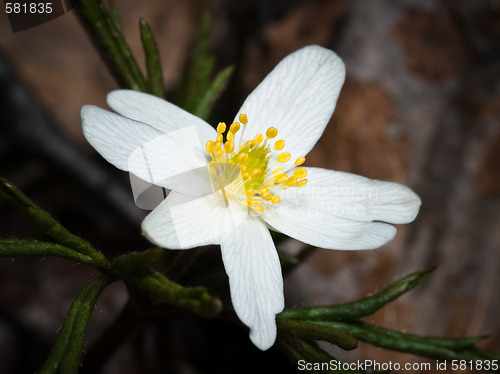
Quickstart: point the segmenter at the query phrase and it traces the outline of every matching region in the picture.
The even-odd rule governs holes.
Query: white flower
[[[183,249],[210,244],[220,244],[225,268],[229,278],[232,302],[237,315],[250,329],[250,338],[262,351],[273,345],[276,337],[275,315],[284,308],[283,284],[280,262],[268,228],[275,230],[314,246],[331,249],[349,250],[377,248],[391,240],[396,234],[396,227],[383,222],[398,224],[411,222],[419,212],[420,200],[414,192],[400,184],[372,180],[352,174],[311,167],[299,167],[323,132],[334,110],[345,75],[345,66],[336,54],[319,46],[308,46],[286,57],[247,98],[228,130],[223,122],[215,130],[205,122],[170,103],[150,95],[126,90],[113,91],[108,96],[108,103],[119,115],[93,106],[85,106],[82,110],[83,131],[87,139],[104,158],[120,169],[131,172],[144,180],[171,190],[166,199],[147,216],[142,225],[144,235],[155,244],[172,249]]]

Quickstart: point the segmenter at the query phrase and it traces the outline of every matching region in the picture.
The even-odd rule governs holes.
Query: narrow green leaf
[[[216,101],[226,87],[234,71],[234,66],[229,66],[217,74],[210,85],[201,95],[193,110],[193,114],[201,118],[206,119],[211,111]]]
[[[28,255],[49,256],[55,256],[67,258],[78,262],[83,263],[97,267],[102,267],[103,265],[97,260],[85,254],[79,253],[72,249],[60,244],[28,239],[4,239],[0,241],[0,256],[24,256]]]
[[[354,320],[371,315],[388,303],[414,288],[429,276],[435,268],[425,270],[413,273],[394,283],[374,295],[352,302],[331,306],[320,306],[305,308],[288,309],[278,315],[278,318],[309,320],[322,320],[326,321],[333,320],[337,321],[346,320]]]
[[[71,306],[55,344],[49,356],[40,370],[37,374],[52,374],[56,373],[73,374],[78,372],[80,365],[80,359],[87,325],[98,296],[109,282],[108,277],[103,277],[94,281],[85,287],[74,301]]]
[[[140,22],[140,33],[146,60],[147,74],[147,84],[150,93],[164,99],[163,79],[163,75],[160,56],[157,44],[149,25],[145,20],[141,19]]]
[[[202,118],[206,119],[216,101],[226,86],[234,70],[232,66],[226,68],[220,72],[213,78],[214,71],[216,62],[215,57],[210,54],[208,49],[210,36],[211,25],[209,13],[205,13],[202,18],[200,29],[193,51],[190,62],[185,70],[181,84],[174,99],[176,104],[193,114]]]
[[[98,51],[108,67],[111,73],[121,87],[147,92],[147,86],[144,78],[121,32],[121,28],[115,10],[108,10],[101,0],[80,0],[76,9],[80,20],[87,30],[96,46]]]
[[[120,33],[122,33],[122,27],[121,23],[119,19],[118,11],[116,7],[112,2],[111,4],[109,4],[107,13],[113,27]]]
[[[321,326],[327,326],[336,328],[358,339],[380,347],[397,351],[415,354],[421,356],[444,360],[471,360],[476,361],[496,359],[500,359],[500,355],[496,355],[488,352],[484,352],[476,347],[475,343],[482,339],[481,337],[451,339],[445,338],[427,337],[403,333],[375,326],[360,322],[336,322],[316,321],[315,323]]]
[[[113,273],[125,280],[131,281],[152,294],[157,297],[159,302],[166,302],[176,306],[186,308],[199,315],[207,317],[216,317],[220,312],[222,305],[219,299],[209,295],[205,288],[199,287],[184,287],[168,279],[162,274],[150,269],[149,266],[157,260],[161,254],[162,250],[158,248],[154,248],[144,252],[135,252],[120,256],[115,259],[111,265],[111,269]]]
[[[39,207],[32,201],[14,185],[10,182],[0,177],[0,194],[4,196],[9,203],[16,208],[36,227],[49,238],[62,245],[93,259],[94,263],[103,266],[107,266],[107,260],[103,255],[87,242],[70,232],[64,227],[53,217],[48,213]]]
[[[338,329],[312,323],[308,321],[296,321],[292,320],[278,319],[277,324],[280,334],[288,334],[306,340],[317,340],[326,341],[336,345],[345,350],[354,350],[357,346],[357,340],[351,336]]]

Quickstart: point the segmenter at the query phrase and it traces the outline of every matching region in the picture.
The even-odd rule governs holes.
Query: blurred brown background
[[[435,0],[271,0],[186,0],[142,1],[122,0],[117,5],[127,39],[140,63],[143,59],[138,31],[138,18],[147,19],[156,35],[163,59],[166,92],[171,94],[178,84],[199,26],[201,14],[207,9],[212,16],[211,48],[221,67],[236,64],[235,76],[214,112],[229,122],[246,96],[284,56],[305,45],[318,44],[336,51],[346,63],[347,77],[333,119],[316,147],[308,156],[307,164],[357,173],[371,178],[396,181],[410,185],[422,198],[423,206],[415,223],[401,227],[394,241],[375,251],[347,252],[319,250],[285,280],[288,306],[336,303],[360,298],[411,272],[436,265],[437,271],[419,288],[383,309],[368,321],[391,328],[419,334],[457,337],[467,335],[490,335],[480,346],[500,352],[499,296],[500,262],[500,0]],[[0,14],[0,53],[47,112],[64,137],[124,189],[127,185],[127,176],[107,165],[86,142],[81,133],[79,110],[86,103],[105,107],[105,93],[117,88],[72,11],[44,25],[12,34],[5,14]],[[127,203],[111,203],[115,213],[106,213],[106,202],[99,199],[92,183],[75,186],[75,170],[66,162],[53,167],[58,150],[38,150],[37,141],[24,142],[25,137],[37,138],[36,131],[21,135],[4,116],[0,143],[1,175],[15,182],[40,205],[55,214],[65,224],[100,247],[119,251],[146,248],[147,244],[138,236],[140,219],[144,214]],[[3,373],[29,372],[31,366],[20,358],[20,347],[30,346],[30,361],[41,362],[74,296],[95,274],[89,269],[60,259],[2,259],[0,265],[0,366]],[[167,363],[146,366],[150,330],[121,347],[104,368],[104,373],[173,372]],[[126,291],[119,283],[103,294],[91,323],[88,341],[94,340],[125,303]],[[360,344],[359,350],[347,353],[334,349],[335,356],[349,360],[369,358],[382,362],[415,362],[421,359]],[[37,235],[20,215],[0,200],[1,236],[6,237]],[[202,371],[185,363],[184,372],[211,372],[210,367]]]

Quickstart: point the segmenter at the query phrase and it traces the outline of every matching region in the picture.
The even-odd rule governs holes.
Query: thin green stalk
[[[371,296],[352,302],[330,306],[318,306],[306,308],[298,308],[286,310],[278,315],[278,318],[290,319],[334,321],[350,320],[354,320],[371,315],[388,303],[414,288],[429,276],[435,268],[432,268],[411,274],[392,284],[381,291]]]

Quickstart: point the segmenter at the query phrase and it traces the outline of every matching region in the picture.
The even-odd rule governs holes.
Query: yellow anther
[[[233,133],[234,134],[239,131],[240,127],[240,123],[236,122],[235,122],[231,124],[229,131]]]
[[[284,170],[281,168],[276,168],[272,173],[272,175],[274,175],[282,172]]]
[[[262,142],[263,140],[263,135],[259,133],[259,134],[256,135],[253,140],[254,140],[254,142],[258,144]]]
[[[254,178],[258,177],[262,174],[262,170],[258,168],[256,169],[254,169],[251,173],[251,177]]]
[[[255,141],[253,140],[249,140],[251,141],[247,141],[244,145],[245,148],[253,148],[255,145]]]
[[[285,174],[279,174],[281,175],[277,176],[275,180],[277,184],[283,183],[286,179],[287,181],[288,176]]]
[[[294,171],[293,175],[297,177],[298,178],[303,178],[307,176],[307,170],[304,168],[298,168]]]
[[[297,177],[293,176],[292,176],[288,178],[285,182],[286,185],[290,187],[294,186],[297,182]]]
[[[281,201],[280,197],[275,195],[272,199],[271,202],[274,204],[281,202]]]
[[[255,191],[251,189],[249,189],[246,191],[246,195],[249,197],[252,197],[255,193]]]
[[[283,140],[277,140],[274,145],[274,149],[277,150],[281,150],[283,149],[285,145],[285,141]]]
[[[226,130],[226,124],[224,122],[220,122],[217,127],[217,133],[220,134],[224,133]]]
[[[301,187],[305,185],[308,181],[307,179],[302,179],[298,181],[296,185],[297,187]]]
[[[227,140],[230,141],[234,141],[234,133],[230,131],[229,131],[226,136]]]
[[[243,166],[240,166],[240,170],[243,174],[244,173],[247,171],[247,167],[245,165],[241,165]]]
[[[217,142],[218,142],[222,143],[223,141],[223,136],[224,135],[220,134],[218,136],[217,134],[216,141]]]
[[[286,152],[281,152],[283,153],[279,154],[277,158],[278,162],[283,163],[285,163],[289,161],[291,157],[290,153]]]
[[[277,128],[271,127],[267,129],[266,133],[266,137],[270,139],[275,138],[277,136],[278,132]]]
[[[248,159],[248,157],[249,157],[247,153],[243,152],[243,153],[238,154],[237,159],[238,162],[242,164],[246,163]]]
[[[248,119],[246,114],[240,114],[239,116],[239,120],[242,124],[246,125],[248,123]]]
[[[268,192],[269,188],[267,187],[263,187],[257,190],[258,195],[259,194],[262,195],[267,192]]]
[[[248,180],[250,178],[250,174],[248,173],[243,173],[242,177],[243,177],[244,180]]]
[[[295,161],[295,165],[297,166],[302,165],[305,161],[305,157],[300,157]]]
[[[221,151],[222,143],[218,141],[217,140],[214,144],[214,149],[217,153],[217,151]]]
[[[264,192],[262,195],[262,198],[269,201],[269,200],[273,200],[271,199],[276,195],[271,194],[273,193],[268,192]]]
[[[206,150],[209,154],[213,154],[212,153],[214,149],[214,141],[210,140],[206,142]]]
[[[231,141],[227,141],[224,145],[224,149],[226,152],[227,153],[232,153],[234,149],[234,143]]]
[[[258,199],[249,199],[248,202],[251,205],[259,204],[260,202],[260,200]]]
[[[264,211],[264,207],[260,205],[256,205],[252,207],[254,211],[259,212],[260,212]]]
[[[226,162],[229,164],[233,164],[234,166],[235,162],[231,159]]]

